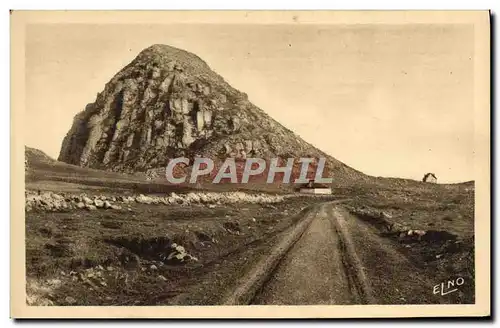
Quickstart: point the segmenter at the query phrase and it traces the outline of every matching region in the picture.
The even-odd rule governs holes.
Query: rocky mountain
[[[37,163],[52,163],[56,162],[56,161],[44,152],[38,149],[30,147],[25,146],[25,162],[32,163],[32,162]]]
[[[144,172],[150,169],[165,167],[169,159],[182,156],[192,158],[198,155],[222,160],[231,157],[242,159],[248,157],[274,158],[327,157],[327,169],[336,180],[364,179],[365,175],[349,167],[306,142],[250,102],[246,94],[233,88],[201,59],[192,53],[165,45],[153,45],[140,53],[133,61],[114,76],[97,96],[96,100],[75,116],[72,126],[64,139],[58,160],[85,167],[124,172]]]

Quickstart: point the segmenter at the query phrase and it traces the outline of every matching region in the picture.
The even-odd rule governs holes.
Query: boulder
[[[141,194],[135,198],[135,200],[137,203],[146,204],[152,204],[154,201],[152,197],[146,196],[142,194]]]
[[[87,205],[92,205],[94,203],[93,200],[88,197],[84,196],[86,197],[83,197],[83,202]]]

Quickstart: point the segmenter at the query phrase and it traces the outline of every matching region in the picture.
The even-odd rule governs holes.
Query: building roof
[[[429,177],[430,176],[431,176],[435,179],[437,179],[436,175],[433,173],[426,173],[423,178],[423,181],[426,181]]]
[[[332,188],[328,185],[317,183],[313,181],[315,180],[310,180],[309,182],[300,186],[300,188],[317,189],[329,189]]]

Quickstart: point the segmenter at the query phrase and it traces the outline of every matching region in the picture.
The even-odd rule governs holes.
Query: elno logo
[[[433,294],[438,294],[442,296],[458,291],[458,287],[463,285],[465,283],[464,278],[460,277],[457,278],[453,280],[447,280],[446,282],[442,282],[439,284],[434,286],[433,289]]]

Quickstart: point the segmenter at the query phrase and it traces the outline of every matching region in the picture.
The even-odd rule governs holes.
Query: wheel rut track
[[[324,252],[337,252],[334,256],[327,254],[316,254],[328,260],[323,265],[333,265],[331,268],[327,266],[322,274],[312,278],[318,280],[315,287],[321,295],[319,304],[374,304],[375,300],[371,289],[346,227],[343,223],[343,216],[335,210],[334,203],[326,203],[316,206],[300,221],[288,231],[284,233],[282,238],[266,257],[261,259],[244,277],[241,284],[225,296],[223,304],[228,305],[262,304],[262,295],[275,280],[280,271],[287,271],[287,267],[293,259],[293,253],[298,251],[294,248],[304,248],[303,244],[308,242],[315,237],[316,230],[328,230],[330,240],[327,246],[335,247],[324,249]],[[308,287],[302,284],[304,277],[300,277],[299,282],[291,282],[289,290],[296,289],[293,293],[300,296],[302,287],[306,294],[313,292],[304,290]],[[314,297],[308,296],[303,304],[314,304]],[[328,294],[322,287],[325,283],[324,289],[332,289],[332,300],[328,301]],[[308,274],[307,269],[302,272],[300,268],[295,268],[295,271],[299,270],[295,276]],[[281,300],[291,301],[284,295]],[[279,301],[271,304],[286,304]],[[314,246],[321,248],[322,244]],[[338,292],[338,296],[334,295]]]
[[[301,237],[315,217],[317,210],[316,206],[306,213],[303,219],[297,222],[295,226],[290,228],[284,233],[284,237],[275,245],[270,253],[267,257],[261,259],[247,274],[242,280],[241,284],[227,294],[223,299],[222,305],[238,305],[251,304],[256,294],[270,277],[285,255]]]
[[[340,251],[343,265],[347,276],[350,289],[352,290],[353,296],[356,300],[356,304],[375,304],[376,302],[375,298],[374,298],[372,289],[369,283],[363,268],[363,266],[357,254],[353,243],[349,235],[349,232],[345,224],[344,217],[333,208],[333,212],[330,218],[334,225],[339,238]]]
[[[195,275],[200,276],[207,274],[208,272],[216,270],[215,266],[222,263],[225,260],[243,253],[251,246],[255,247],[264,244],[277,235],[274,234],[281,234],[286,231],[288,231],[298,224],[313,208],[313,206],[309,206],[302,209],[297,213],[293,215],[291,219],[293,223],[289,226],[277,229],[270,232],[265,232],[260,238],[253,238],[236,247],[232,247],[220,253],[218,257],[208,261],[204,262],[202,266],[194,266],[189,269],[195,269]],[[171,304],[183,304],[190,293],[192,288],[196,288],[197,285],[192,285],[185,283],[179,287],[181,287],[182,291],[178,293],[175,297],[170,299]],[[183,271],[187,268],[181,268],[176,271]],[[175,270],[177,268],[173,267],[171,269]]]

